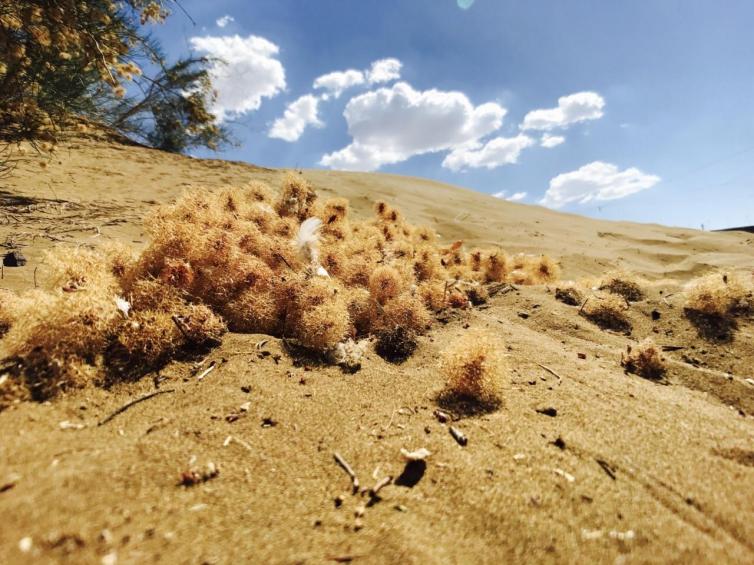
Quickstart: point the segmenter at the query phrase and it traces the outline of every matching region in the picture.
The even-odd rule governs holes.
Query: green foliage
[[[84,116],[166,150],[183,151],[191,147],[204,146],[214,149],[227,140],[227,132],[220,127],[208,109],[214,96],[208,76],[206,59],[184,59],[173,65],[168,64],[158,45],[149,36],[145,24],[162,21],[168,14],[163,3],[152,0],[126,0],[116,3],[106,0],[82,1],[68,0],[0,0],[0,138],[10,142],[25,139],[54,139],[77,116]],[[137,61],[158,71],[155,77],[144,76]],[[127,96],[128,91],[141,92],[142,96]]]

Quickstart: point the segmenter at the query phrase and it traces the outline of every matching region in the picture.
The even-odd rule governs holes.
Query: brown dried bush
[[[442,373],[446,379],[446,386],[440,396],[442,402],[452,404],[472,403],[484,408],[494,409],[502,403],[502,391],[507,374],[507,365],[504,357],[502,344],[487,330],[476,330],[468,333],[455,342],[442,356],[440,367]]]
[[[738,312],[751,309],[753,305],[751,285],[747,285],[741,275],[731,272],[717,272],[694,280],[685,288],[685,309],[703,314],[708,316],[725,317],[733,315]]]
[[[648,338],[634,347],[628,344],[626,352],[621,355],[621,365],[627,371],[649,379],[658,379],[662,377],[666,370],[666,365],[665,360],[659,349],[650,338]]]
[[[644,293],[640,285],[634,276],[628,273],[622,272],[615,272],[607,274],[604,281],[599,287],[599,289],[618,295],[631,302],[636,302],[644,299]]]
[[[508,258],[501,250],[476,250],[468,255],[460,242],[440,248],[431,228],[413,228],[389,203],[377,203],[373,220],[354,221],[348,217],[348,201],[334,197],[320,205],[314,190],[300,174],[286,177],[279,198],[262,182],[214,191],[188,191],[175,204],[159,208],[145,223],[152,242],[136,257],[128,248],[111,246],[98,253],[81,249],[61,250],[48,257],[44,289],[11,298],[0,295],[0,326],[7,332],[0,345],[5,356],[20,359],[22,370],[6,388],[20,387],[39,399],[59,390],[103,379],[132,378],[181,354],[217,344],[225,329],[284,337],[313,353],[330,355],[350,339],[376,337],[378,353],[389,359],[405,359],[417,347],[417,339],[428,330],[437,311],[483,303],[489,297],[485,284],[508,280]],[[548,258],[531,256],[527,263],[533,283],[551,279],[558,269]]]
[[[613,294],[602,294],[589,297],[579,313],[603,329],[608,329],[625,333],[630,333],[632,326],[631,322],[627,314],[627,306],[624,300]]]
[[[557,287],[555,291],[555,298],[565,304],[573,306],[581,305],[583,301],[583,294],[574,284],[565,284]]]

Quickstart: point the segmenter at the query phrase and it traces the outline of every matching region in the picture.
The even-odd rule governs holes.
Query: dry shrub
[[[644,297],[644,292],[634,276],[628,273],[620,272],[607,274],[605,281],[600,285],[599,289],[621,296],[626,300],[632,302],[641,301]]]
[[[487,254],[486,256],[482,255],[482,268],[484,271],[484,278],[485,282],[504,282],[505,278],[508,273],[508,259],[503,251],[497,251],[494,253]],[[476,262],[473,254],[471,264],[473,269]]]
[[[658,379],[662,377],[666,370],[666,365],[665,360],[659,349],[651,339],[647,338],[635,347],[627,346],[627,351],[621,355],[621,365],[627,371],[649,379]]]
[[[440,368],[447,381],[446,386],[440,397],[444,403],[453,404],[471,403],[481,408],[494,409],[502,403],[502,391],[507,373],[502,344],[487,330],[476,330],[468,333],[455,342],[442,356]]]
[[[555,298],[560,301],[568,305],[575,306],[581,305],[583,301],[583,293],[572,283],[570,284],[566,284],[559,286],[555,289]]]
[[[0,338],[9,330],[15,318],[15,313],[14,308],[16,301],[16,297],[11,291],[4,289],[0,289]]]
[[[616,295],[610,294],[602,294],[589,297],[579,313],[603,329],[608,329],[625,333],[630,333],[632,326],[629,318],[627,314],[627,306],[624,300]]]
[[[752,291],[751,286],[746,284],[741,275],[731,272],[717,272],[694,280],[685,288],[685,309],[705,315],[722,318],[734,315],[739,312],[751,309],[752,305]]]
[[[383,305],[389,300],[397,296],[401,293],[404,281],[397,269],[389,266],[381,266],[374,270],[369,279],[369,289],[372,296],[378,303]]]
[[[377,341],[375,347],[376,352],[383,358],[394,363],[400,363],[404,361],[413,354],[417,347],[417,342],[416,335],[405,328],[399,326],[389,329],[385,329],[376,333]]]
[[[301,175],[289,174],[278,197],[265,184],[256,182],[214,191],[189,191],[172,205],[160,207],[145,223],[151,242],[138,257],[124,246],[111,246],[96,253],[82,249],[62,250],[47,258],[46,289],[9,298],[0,294],[0,332],[7,332],[1,343],[4,356],[20,359],[23,369],[13,382],[38,399],[60,390],[94,381],[133,378],[178,356],[218,343],[228,324],[232,330],[278,336],[323,358],[331,358],[350,339],[376,337],[376,350],[390,360],[405,359],[417,347],[417,338],[428,330],[436,312],[448,308],[463,308],[488,300],[487,284],[509,280],[508,257],[500,250],[479,249],[466,254],[461,241],[440,248],[435,232],[427,227],[413,228],[389,203],[377,203],[374,218],[359,222],[349,218],[347,200],[336,197],[319,204],[316,193]],[[557,277],[557,266],[547,257],[527,256],[524,267],[534,284]]]

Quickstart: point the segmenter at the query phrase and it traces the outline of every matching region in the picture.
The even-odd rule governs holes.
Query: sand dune
[[[122,563],[157,561],[188,563],[267,562],[464,563],[539,562],[753,562],[754,554],[754,380],[754,321],[744,317],[727,339],[705,339],[683,315],[682,283],[717,267],[753,269],[754,234],[740,232],[710,232],[592,219],[504,201],[442,183],[392,175],[303,170],[320,194],[349,197],[356,215],[367,216],[374,201],[383,198],[402,210],[412,222],[432,225],[446,241],[462,239],[469,245],[499,245],[508,252],[544,252],[561,261],[566,279],[598,278],[613,267],[634,271],[644,279],[647,298],[630,306],[631,336],[603,331],[578,315],[578,308],[559,303],[546,286],[521,287],[435,326],[407,363],[393,366],[370,351],[361,371],[349,376],[336,367],[297,365],[279,340],[265,336],[232,334],[207,358],[219,367],[199,381],[192,361],[173,362],[158,373],[107,390],[92,387],[43,404],[24,403],[0,413],[0,510],[7,519],[0,531],[0,561],[8,563],[39,561],[95,563],[114,553]],[[0,190],[1,235],[6,247],[18,246],[29,260],[24,268],[5,268],[1,286],[22,291],[44,276],[42,250],[57,245],[95,245],[111,239],[143,246],[142,218],[158,204],[172,201],[189,186],[213,188],[260,178],[276,187],[284,172],[238,163],[194,159],[83,137],[62,146],[51,159],[29,152]],[[433,414],[442,385],[436,357],[469,327],[489,328],[505,340],[511,373],[501,410],[452,422],[470,438],[462,448]],[[413,486],[390,485],[381,491],[381,500],[364,509],[359,529],[354,513],[370,498],[350,493],[350,480],[333,459],[334,451],[344,455],[366,486],[405,471],[400,448],[431,450],[426,469]],[[659,384],[623,372],[618,360],[625,346],[649,335],[666,347],[671,371]],[[179,472],[211,461],[220,467],[219,477],[190,488],[178,486]],[[98,422],[130,400],[157,390],[166,392],[137,405],[98,427]],[[20,539],[32,538],[29,552],[19,550]]]

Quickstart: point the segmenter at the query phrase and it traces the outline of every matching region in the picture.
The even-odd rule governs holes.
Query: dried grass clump
[[[394,267],[386,266],[380,266],[374,270],[369,279],[369,288],[371,296],[380,304],[383,305],[389,300],[399,295],[402,291],[404,280],[400,273]]]
[[[15,312],[14,308],[16,301],[15,293],[5,289],[0,289],[0,339],[9,330],[15,318]]]
[[[97,252],[80,249],[60,250],[47,258],[43,289],[16,297],[0,296],[0,334],[6,333],[0,345],[5,356],[19,360],[20,371],[8,391],[17,385],[37,399],[92,382],[133,378],[180,355],[217,344],[228,326],[234,331],[274,334],[325,359],[352,349],[345,346],[351,340],[376,337],[376,349],[385,359],[400,360],[411,354],[439,311],[480,304],[488,299],[487,284],[511,280],[508,257],[501,250],[480,249],[465,253],[462,241],[440,248],[432,228],[411,226],[399,212],[384,201],[376,204],[374,218],[358,222],[349,217],[348,201],[338,197],[320,203],[314,190],[301,175],[289,174],[277,197],[267,185],[256,182],[214,191],[188,191],[174,205],[160,207],[145,223],[152,242],[139,256],[124,246],[109,246]],[[546,257],[526,256],[522,267],[532,284],[556,278],[558,266]]]
[[[565,304],[573,306],[577,306],[583,304],[583,293],[572,283],[570,284],[566,284],[559,286],[555,289],[555,298]]]
[[[631,322],[627,314],[627,306],[624,300],[616,295],[610,294],[602,294],[589,297],[579,313],[603,329],[608,329],[625,333],[630,333],[632,326]]]
[[[443,402],[453,404],[471,403],[483,408],[494,409],[502,403],[502,392],[507,372],[505,359],[502,352],[502,346],[489,331],[481,330],[467,333],[442,355],[440,368],[447,381],[446,386],[440,397]]]
[[[634,348],[628,345],[627,351],[621,355],[621,365],[627,371],[649,379],[660,379],[664,374],[666,370],[666,365],[665,360],[659,349],[649,337]]]
[[[599,289],[621,296],[627,301],[632,302],[641,301],[644,297],[644,293],[641,287],[635,277],[628,273],[618,272],[608,274],[605,280],[599,287]]]
[[[740,312],[750,310],[754,304],[751,285],[747,285],[741,275],[731,272],[717,272],[691,281],[685,290],[686,301],[684,306],[686,310],[713,317],[723,318],[735,315]]]

